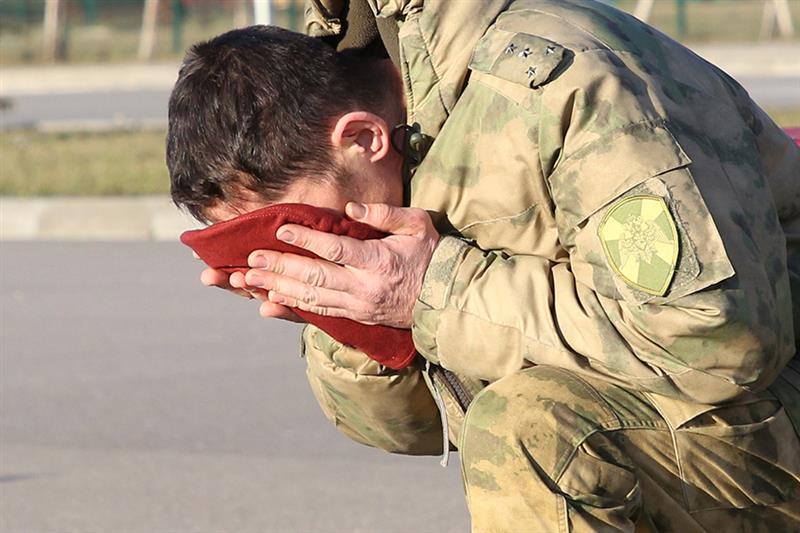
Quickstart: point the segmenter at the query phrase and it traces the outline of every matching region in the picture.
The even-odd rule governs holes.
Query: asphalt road
[[[354,443],[339,434],[322,416],[304,379],[304,362],[298,356],[298,327],[259,319],[255,304],[201,286],[196,282],[199,266],[178,243],[0,243],[0,387],[3,414],[0,420],[0,527],[2,531],[204,532],[208,531],[425,532],[467,531],[468,519],[456,458],[447,470],[440,467],[437,458],[392,456]]]
[[[167,123],[167,113],[170,90],[164,89],[148,89],[146,90],[124,90],[21,95],[9,96],[10,107],[0,111],[0,121],[3,129],[28,128],[38,126],[45,123],[57,126],[67,123],[135,123],[142,122]]]
[[[11,96],[11,108],[0,111],[0,124],[5,128],[31,127],[44,122],[56,127],[61,126],[69,129],[68,123],[83,122],[91,125],[95,123],[144,123],[166,124],[169,90],[152,89],[137,91],[114,91],[25,95]],[[746,87],[756,102],[766,109],[800,109],[800,76],[784,77],[742,77],[738,80]]]

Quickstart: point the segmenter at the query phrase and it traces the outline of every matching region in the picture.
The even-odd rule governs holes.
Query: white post
[[[62,39],[63,35],[61,31],[62,22],[61,20],[61,5],[60,0],[46,0],[43,23],[43,53],[45,61],[50,61],[55,60],[60,51],[59,48],[63,46]]]
[[[766,0],[764,6],[760,35],[761,39],[770,39],[773,35],[777,24],[779,35],[785,38],[794,36],[794,28],[788,2],[788,0]]]
[[[791,13],[789,7],[788,0],[773,0],[775,13],[779,31],[781,36],[787,38],[794,36],[794,28]]]
[[[268,25],[272,23],[271,14],[271,0],[254,0],[254,23],[258,25]]]
[[[142,23],[138,53],[139,60],[147,60],[151,58],[154,51],[156,40],[158,6],[159,0],[146,0],[144,5]]]
[[[639,0],[637,3],[633,13],[635,17],[644,22],[647,22],[650,16],[654,2],[654,0]]]

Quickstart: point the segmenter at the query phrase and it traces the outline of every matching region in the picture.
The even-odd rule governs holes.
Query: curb
[[[693,52],[720,68],[733,77],[745,76],[782,77],[800,76],[800,43],[794,42],[745,43],[737,44],[686,44]]]
[[[0,94],[4,96],[103,91],[118,90],[171,89],[177,79],[180,62],[165,62],[163,63],[127,63],[60,65],[38,65],[3,67],[0,71]]]
[[[0,197],[0,241],[41,240],[59,240],[176,241],[182,231],[203,226],[188,215],[178,210],[167,196],[145,196],[141,197],[110,197],[32,198]]]

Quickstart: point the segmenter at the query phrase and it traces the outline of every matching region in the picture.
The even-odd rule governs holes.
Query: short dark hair
[[[266,201],[276,200],[298,176],[317,177],[321,180],[335,178],[337,169],[333,168],[329,135],[336,119],[349,111],[366,110],[385,117],[392,84],[374,59],[338,53],[324,41],[272,26],[253,26],[231,31],[193,46],[185,57],[169,101],[169,123],[166,152],[173,201],[201,221],[208,222],[204,211],[218,201],[236,201],[243,191],[250,191]]]

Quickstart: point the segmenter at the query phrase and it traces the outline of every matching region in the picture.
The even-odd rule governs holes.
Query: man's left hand
[[[439,238],[427,212],[421,209],[395,207],[384,204],[359,204],[350,202],[346,208],[347,214],[352,218],[390,234],[382,239],[364,241],[317,231],[303,226],[291,224],[282,226],[277,233],[278,239],[312,252],[323,259],[315,259],[265,250],[251,252],[248,261],[251,268],[246,275],[246,284],[267,290],[269,302],[326,316],[347,318],[366,324],[377,324],[410,329],[413,305],[420,293],[424,276]],[[261,309],[263,316],[270,316],[276,305]]]

